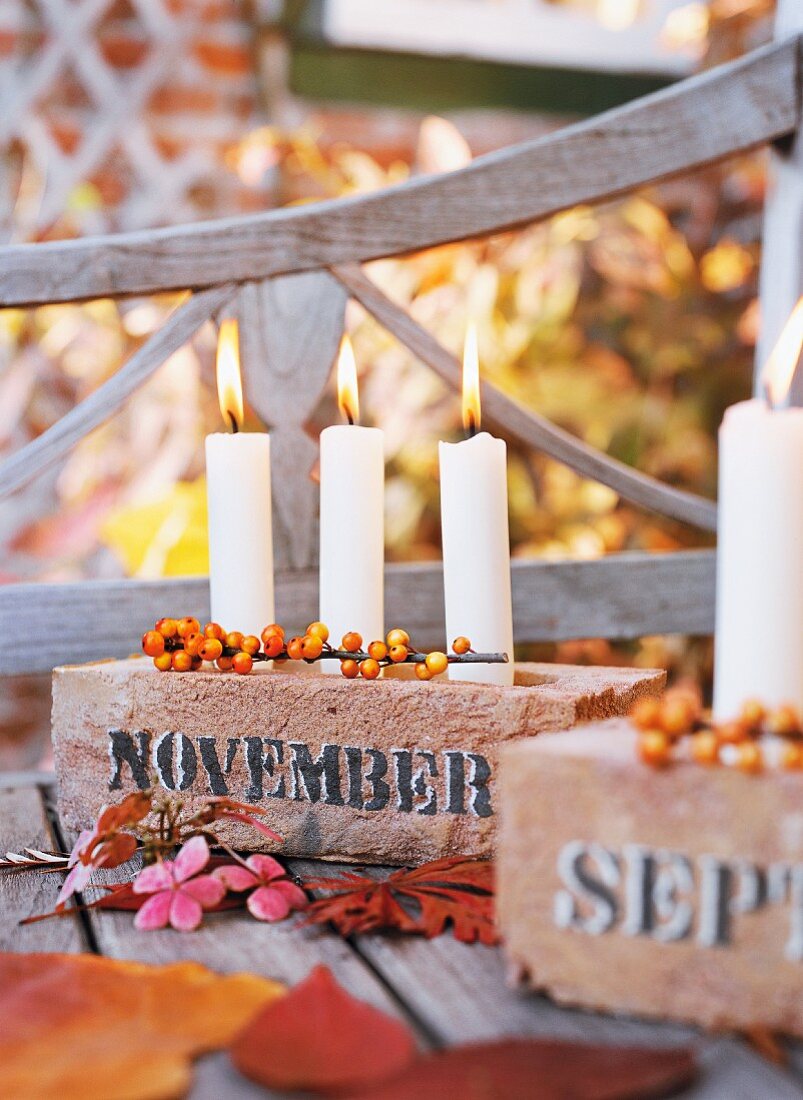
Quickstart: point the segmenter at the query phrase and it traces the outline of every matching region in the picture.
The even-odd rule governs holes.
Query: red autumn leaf
[[[364,1002],[356,999],[339,986],[328,968],[318,965],[304,981],[297,985],[270,1010],[259,1013],[235,1038],[230,1048],[230,1055],[237,1069],[246,1076],[269,1089],[313,1091],[329,1095],[347,1092],[357,1092],[402,1071],[416,1056],[414,1039],[406,1025]]]
[[[496,1042],[460,1046],[420,1058],[400,1074],[359,1094],[359,1100],[441,1100],[459,1096],[467,1100],[572,1100],[643,1100],[671,1095],[690,1084],[697,1074],[693,1053],[685,1048],[661,1049],[590,1046],[554,1041],[509,1039]]]
[[[439,935],[451,924],[455,938],[466,943],[480,942],[491,946],[498,941],[494,920],[493,866],[490,861],[456,857],[431,862],[412,870],[404,869],[393,873],[383,881],[352,873],[337,878],[312,880],[305,883],[306,888],[326,891],[331,895],[313,902],[308,909],[308,922],[313,923],[330,922],[344,935],[391,929],[404,932],[422,934],[429,938]]]

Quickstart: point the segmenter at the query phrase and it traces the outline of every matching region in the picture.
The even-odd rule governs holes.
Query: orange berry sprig
[[[304,634],[286,638],[284,628],[275,622],[264,628],[260,638],[235,631],[227,632],[217,623],[209,622],[202,629],[197,618],[187,617],[180,619],[162,618],[142,637],[142,649],[159,671],[196,672],[204,663],[213,664],[220,670],[246,674],[251,671],[255,662],[292,660],[310,663],[323,659],[336,659],[340,661],[342,675],[347,678],[377,679],[383,667],[398,664],[414,664],[416,677],[425,682],[446,671],[450,663],[502,663],[508,660],[507,654],[495,653],[481,654],[474,651],[468,638],[460,636],[453,641],[451,654],[438,651],[423,653],[414,648],[407,632],[397,627],[389,631],[384,640],[373,641],[364,649],[362,636],[354,631],[343,635],[339,649],[329,644],[329,628],[322,622],[311,622]]]
[[[788,770],[803,770],[803,721],[793,706],[786,705],[770,710],[757,700],[746,701],[737,719],[716,723],[705,717],[699,697],[695,692],[685,688],[676,688],[667,692],[663,699],[647,698],[637,701],[630,714],[631,719],[638,729],[638,755],[643,762],[658,768],[666,766],[674,759],[685,758],[704,766],[727,764],[749,774],[757,774],[763,770],[766,758],[760,740],[772,737],[783,740],[778,757],[781,767]]]

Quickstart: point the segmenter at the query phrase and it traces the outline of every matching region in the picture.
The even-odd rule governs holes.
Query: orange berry
[[[367,658],[360,663],[359,668],[361,674],[365,679],[372,680],[378,677],[380,670],[380,666],[378,662],[371,658]]]
[[[328,627],[323,623],[319,621],[315,621],[308,626],[306,633],[308,635],[317,636],[323,642],[327,641],[330,633]]]
[[[800,717],[792,704],[784,704],[770,713],[767,724],[768,731],[779,736],[793,735],[801,732],[801,724]]]
[[[385,643],[380,640],[375,640],[370,643],[368,647],[368,652],[371,658],[380,661],[386,658],[388,654],[388,649]]]
[[[432,675],[425,662],[420,662],[415,664],[415,674],[418,679],[422,681],[428,681],[432,679]]]
[[[276,623],[271,623],[264,628],[261,635],[263,642],[265,641],[267,635],[277,634],[283,639],[285,635],[285,631],[283,627]]]
[[[191,671],[197,671],[201,669],[203,665],[203,659],[199,656],[193,656],[191,659]]]
[[[191,656],[198,656],[202,647],[207,640],[203,634],[199,632],[195,632],[188,635],[184,639],[184,650]]]
[[[763,704],[758,699],[748,699],[743,703],[739,717],[742,722],[751,729],[755,729],[759,728],[766,718],[767,712]]]
[[[293,660],[301,660],[303,656],[303,638],[298,636],[294,636],[287,642],[286,649],[289,658]]]
[[[159,671],[164,672],[169,671],[172,667],[172,654],[168,652],[165,652],[153,658],[153,664]]]
[[[747,740],[749,736],[749,732],[742,722],[738,721],[731,721],[716,725],[714,732],[721,744],[739,744]]]
[[[763,767],[763,757],[759,747],[754,741],[746,741],[739,746],[739,754],[737,763],[737,767],[741,770],[749,774],[755,774],[761,771]]]
[[[231,671],[233,665],[233,661],[232,657],[226,656],[219,656],[215,662],[218,669],[223,672]]]
[[[301,646],[302,656],[305,660],[313,660],[320,656],[323,649],[323,641],[319,635],[308,634],[303,637]]]
[[[342,636],[341,648],[348,652],[356,652],[360,650],[363,642],[362,636],[356,632],[349,632]]]
[[[253,664],[253,659],[251,655],[245,651],[241,651],[232,656],[232,668],[234,672],[243,675],[248,673],[252,670]]]
[[[175,650],[171,656],[171,663],[173,671],[182,672],[187,672],[191,670],[192,666],[192,656],[184,650]]]
[[[470,651],[471,647],[471,643],[469,639],[463,636],[459,636],[452,642],[452,649],[455,654],[461,655]]]
[[[171,618],[161,618],[155,625],[155,629],[166,638],[172,638],[178,633],[178,625],[176,620]]]
[[[687,695],[676,694],[678,695],[667,695],[663,704],[659,725],[669,736],[676,737],[691,732],[697,716],[696,709],[691,699]]]
[[[389,648],[396,646],[409,646],[410,642],[410,637],[407,632],[399,628],[395,628],[388,632],[386,639],[387,644]]]
[[[692,758],[698,763],[706,765],[717,764],[719,757],[719,742],[715,733],[709,730],[704,730],[693,734],[691,748]]]
[[[241,648],[244,635],[238,631],[234,631],[226,634],[224,641],[225,648],[235,649],[239,650]]]
[[[438,651],[433,651],[428,653],[425,659],[425,664],[428,669],[434,676],[445,672],[448,666],[448,659],[445,653]]]
[[[212,637],[207,637],[205,641],[198,651],[198,655],[205,661],[211,662],[215,661],[222,656],[223,650],[222,642],[218,638]]]
[[[148,656],[153,657],[157,657],[164,653],[165,649],[165,638],[161,633],[155,630],[145,632],[142,638],[142,648],[144,653]]]
[[[643,762],[655,767],[661,767],[667,765],[670,760],[670,740],[665,732],[657,729],[642,730],[639,736],[638,747],[639,755]]]
[[[192,617],[185,617],[177,621],[177,630],[180,637],[185,637],[190,634],[200,632],[200,624],[198,620]]]
[[[359,673],[359,667],[356,661],[352,659],[345,659],[340,662],[341,672],[344,677],[351,679],[357,677]]]
[[[277,656],[282,650],[284,646],[284,641],[281,635],[276,634],[272,634],[264,639],[264,651],[267,656],[272,658]]]
[[[631,720],[640,729],[644,730],[657,728],[661,719],[662,710],[661,701],[654,697],[646,697],[636,701],[630,713]]]
[[[207,638],[214,638],[222,641],[225,639],[226,633],[219,623],[211,622],[204,625],[203,632]]]
[[[242,650],[253,656],[260,651],[260,639],[254,635],[248,635],[243,638],[241,645]]]
[[[799,742],[785,742],[781,758],[782,767],[789,770],[796,770],[803,769],[803,743]]]
[[[408,655],[408,648],[402,644],[398,644],[390,647],[388,651],[388,654],[392,662],[397,663],[405,661]]]

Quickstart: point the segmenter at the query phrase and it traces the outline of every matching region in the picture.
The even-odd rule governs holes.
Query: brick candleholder
[[[373,683],[324,675],[307,665],[285,665],[282,671],[258,667],[246,677],[212,670],[183,674],[157,672],[145,657],[56,668],[53,679],[53,737],[61,819],[76,830],[91,825],[102,803],[117,801],[134,788],[152,785],[182,794],[188,805],[211,794],[257,803],[271,810],[268,823],[284,837],[284,854],[337,860],[405,864],[459,854],[489,854],[495,832],[497,752],[502,742],[626,712],[640,695],[660,693],[665,679],[662,671],[537,664],[518,664],[514,687],[440,681],[420,683],[401,665]],[[220,833],[236,847],[266,847],[265,838],[234,822]]]
[[[767,1028],[803,1036],[803,774],[768,764],[759,775],[722,765],[706,767],[685,759],[658,771],[637,759],[637,732],[628,720],[613,720],[502,748],[497,796],[502,815],[497,854],[498,911],[513,975],[524,987],[546,991],[560,1003],[692,1022],[715,1029]]]

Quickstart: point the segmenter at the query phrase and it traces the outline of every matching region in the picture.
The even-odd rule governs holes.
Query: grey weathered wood
[[[757,394],[761,392],[761,372],[791,312],[803,291],[803,129],[799,123],[794,140],[771,152],[769,170],[770,184],[765,205],[760,286],[761,326],[757,345],[755,380]],[[803,4],[798,0],[779,0],[776,17],[776,38],[782,39],[803,33]],[[792,403],[803,406],[803,366],[793,381]]]
[[[54,908],[63,877],[59,874],[43,874],[37,871],[17,872],[0,871],[0,951],[43,951],[80,952],[88,948],[80,923],[73,917],[56,919],[21,927],[19,921],[31,915],[46,912]],[[16,788],[0,789],[0,855],[9,850],[19,852],[27,845],[49,851],[60,850],[45,813],[42,792],[36,785],[21,785]]]
[[[347,292],[324,273],[310,272],[246,284],[239,293],[240,340],[246,393],[251,404],[271,428],[271,452],[274,558],[277,568],[309,568],[317,564],[318,538],[318,484],[309,476],[318,454],[317,444],[305,429],[329,376],[343,330]]]
[[[49,465],[61,457],[82,438],[112,415],[132,393],[150,377],[164,361],[184,344],[215,310],[232,297],[235,287],[223,284],[195,294],[172,313],[162,328],[149,339],[112,377],[39,436],[0,463],[0,498],[25,484]]]
[[[557,459],[582,475],[606,484],[630,502],[708,530],[716,529],[716,504],[694,494],[673,488],[606,455],[514,401],[488,382],[481,382],[482,415],[504,433]],[[404,310],[393,303],[358,265],[341,265],[333,269],[333,274],[371,314],[455,390],[461,389],[462,371],[459,362]]]
[[[705,634],[713,632],[715,552],[695,550],[669,554],[625,553],[587,561],[549,562],[518,560],[512,562],[515,640],[519,643],[592,637],[629,638],[658,633]],[[125,656],[138,651],[140,635],[164,614],[194,614],[203,620],[210,613],[207,578],[169,579],[158,581],[89,581],[70,584],[28,584],[0,586],[0,620],[17,622],[22,615],[32,625],[24,648],[13,633],[0,632],[0,674],[49,670],[58,664]],[[386,622],[405,625],[420,646],[443,646],[444,633],[442,569],[439,563],[412,563],[386,566]],[[276,574],[277,618],[295,633],[317,617],[317,570]],[[93,623],[92,631],[85,630],[87,620]]]
[[[521,226],[580,203],[601,201],[637,187],[759,145],[792,132],[798,120],[797,45],[792,41],[763,48],[741,59],[547,137],[493,153],[456,172],[413,181],[372,194],[209,223],[100,238],[7,247],[0,252],[0,304],[17,305],[63,301],[246,280],[405,253],[439,244]]]

